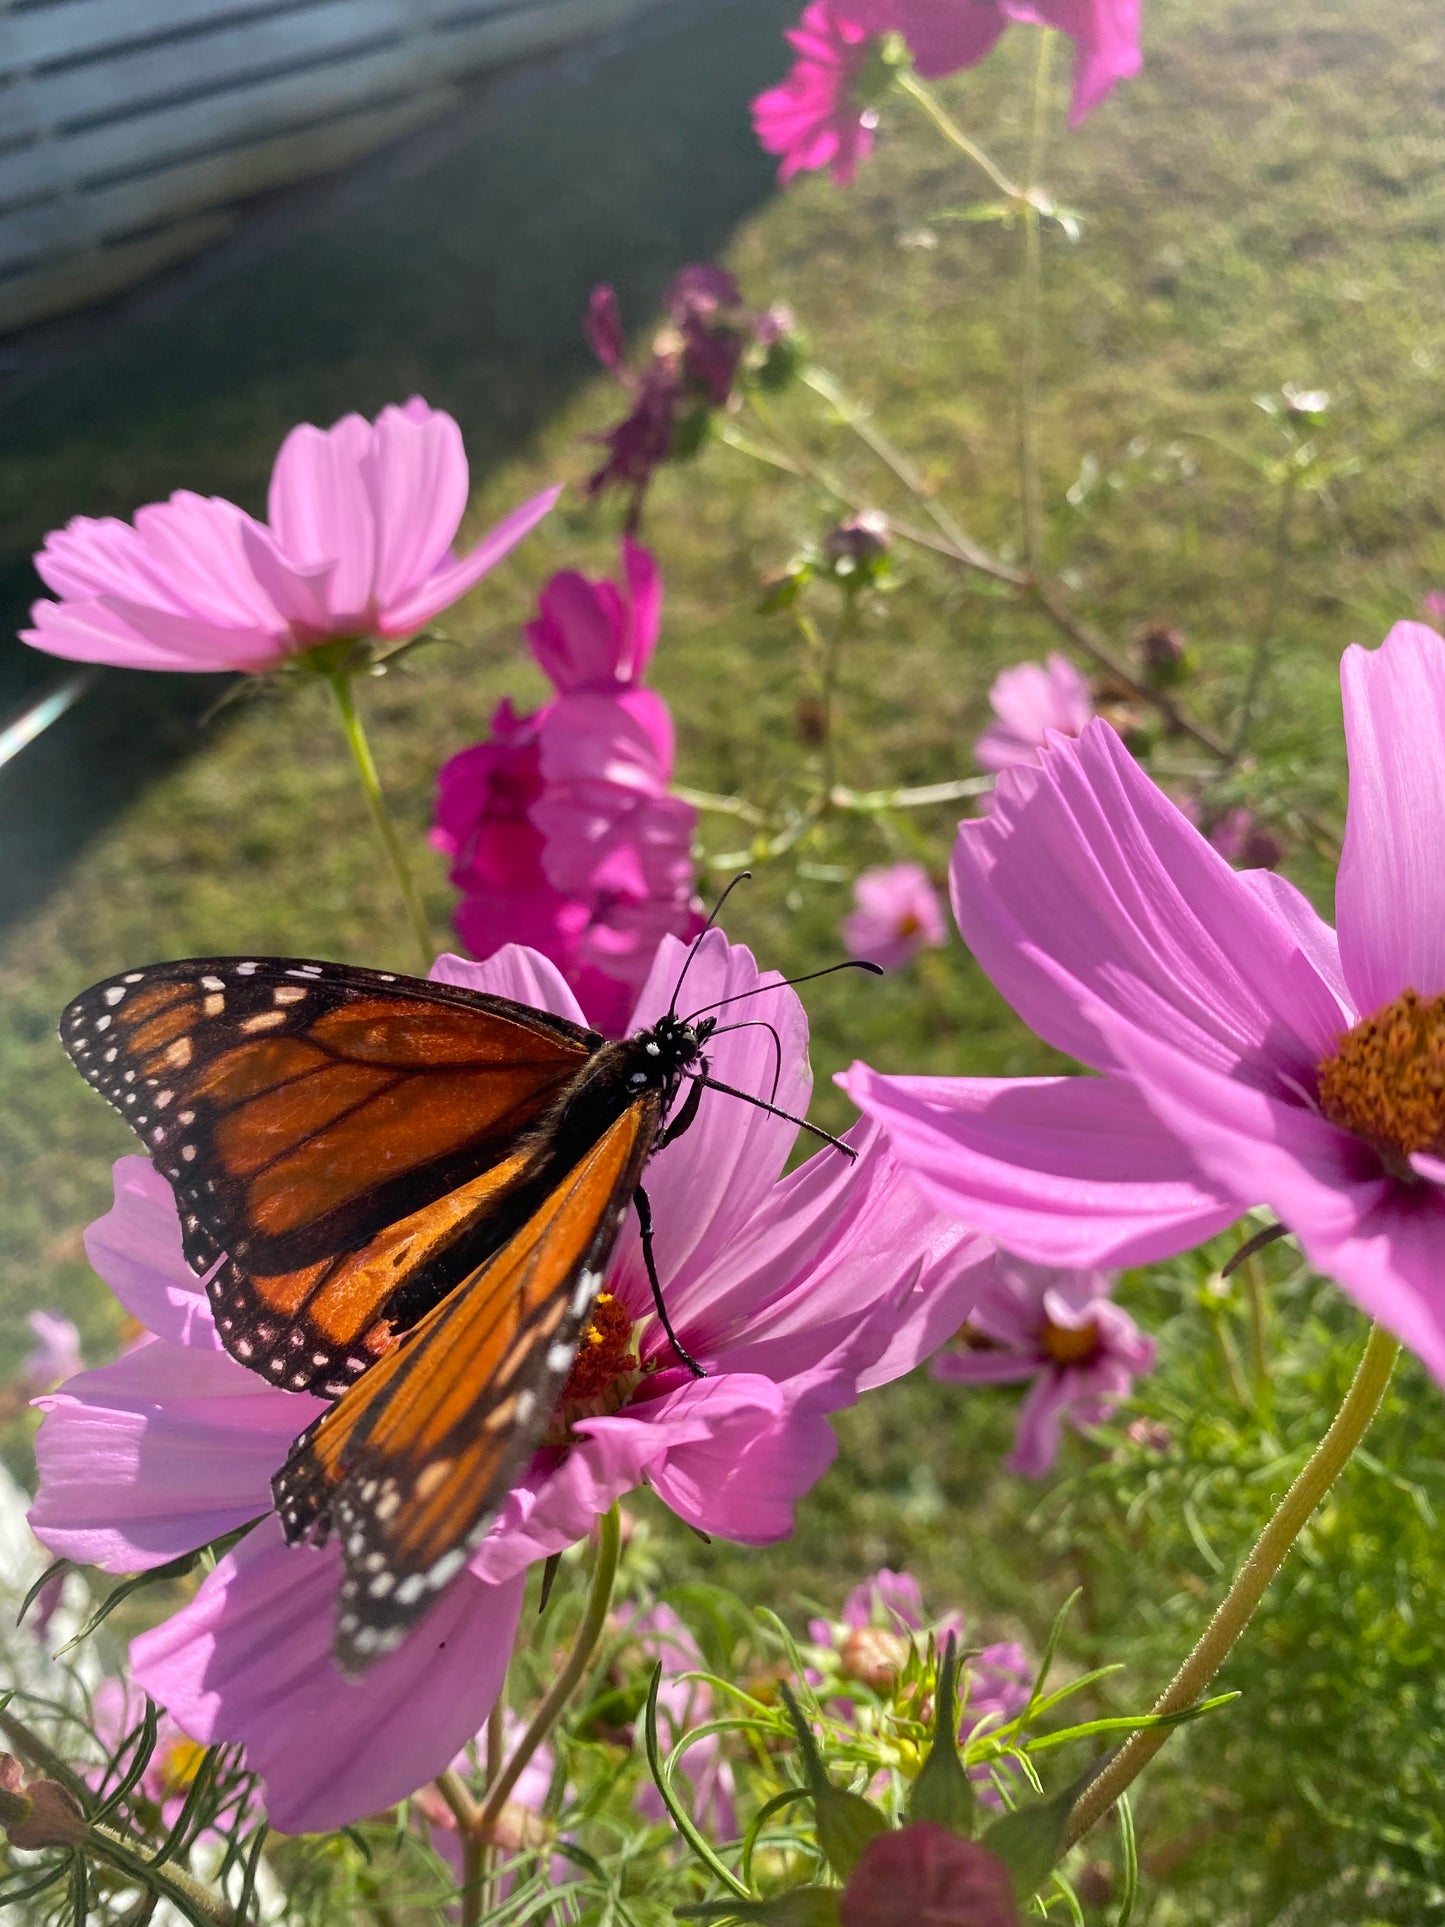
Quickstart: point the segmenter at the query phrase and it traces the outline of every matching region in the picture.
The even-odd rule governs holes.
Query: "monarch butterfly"
[[[675,1014],[686,963],[666,1015],[620,1042],[521,1003],[452,985],[300,958],[223,958],[162,963],[114,976],[82,993],[62,1013],[60,1039],[77,1067],[135,1129],[176,1194],[186,1261],[205,1280],[221,1342],[234,1358],[278,1386],[335,1401],[297,1440],[272,1486],[286,1541],[322,1545],[335,1531],[344,1562],[334,1650],[341,1669],[354,1677],[395,1646],[464,1566],[546,1433],[571,1371],[629,1203],[635,1203],[659,1318],[681,1362],[700,1372],[671,1331],[651,1255],[651,1211],[640,1183],[646,1159],[688,1128],[708,1087],[774,1112],[771,1102],[711,1079],[705,1048],[719,1017]]]

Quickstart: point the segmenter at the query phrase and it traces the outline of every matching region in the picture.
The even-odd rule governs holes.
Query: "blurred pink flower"
[[[860,163],[870,152],[878,116],[873,102],[860,97],[860,85],[873,64],[874,33],[856,21],[847,0],[811,0],[796,26],[784,35],[799,56],[782,84],[756,97],[752,109],[756,136],[765,151],[780,156],[779,181],[786,182],[800,172],[828,168],[836,185],[850,185]]]
[[[981,1845],[931,1821],[914,1822],[876,1834],[863,1848],[837,1900],[837,1917],[841,1927],[968,1927],[1021,1927],[1022,1919],[1009,1866]]]
[[[37,1343],[35,1348],[25,1359],[22,1370],[26,1383],[36,1393],[48,1391],[71,1377],[82,1369],[78,1330],[73,1322],[61,1314],[45,1309],[36,1309],[27,1314],[27,1323]]]
[[[706,1670],[703,1657],[689,1628],[669,1605],[660,1601],[643,1612],[632,1610],[619,1616],[619,1628],[636,1639],[648,1668],[661,1661],[662,1675],[658,1693],[659,1737],[666,1755],[687,1732],[713,1719],[716,1709],[711,1688],[703,1681],[683,1676]],[[732,1769],[722,1750],[722,1735],[709,1735],[688,1748],[679,1765],[679,1776],[691,1789],[693,1818],[710,1840],[721,1843],[737,1838],[739,1830],[735,1805]],[[654,1822],[662,1822],[667,1816],[660,1792],[650,1777],[640,1785],[634,1802],[639,1812]]]
[[[1433,590],[1425,593],[1421,600],[1421,613],[1426,622],[1438,628],[1445,626],[1445,590]]]
[[[992,1254],[988,1243],[925,1206],[870,1125],[853,1130],[856,1163],[828,1148],[780,1177],[796,1131],[788,1122],[716,1094],[703,1104],[693,1128],[648,1165],[660,1278],[679,1337],[709,1373],[697,1381],[678,1364],[656,1321],[634,1222],[627,1223],[609,1267],[605,1343],[587,1349],[588,1387],[558,1409],[568,1442],[540,1450],[468,1566],[406,1640],[357,1683],[343,1679],[330,1655],[340,1571],[337,1546],[287,1548],[275,1518],[267,1515],[221,1559],[189,1604],[132,1644],[132,1677],[197,1740],[241,1742],[267,1784],[270,1818],[286,1832],[325,1830],[390,1804],[436,1774],[482,1725],[506,1675],[528,1566],[584,1536],[600,1513],[640,1482],[697,1529],[757,1545],[787,1535],[797,1499],[830,1463],[837,1447],[826,1415],[915,1366],[966,1318]],[[116,1165],[116,1206],[87,1233],[90,1260],[155,1337],[44,1399],[33,1528],[52,1552],[123,1573],[154,1567],[270,1512],[270,1479],[323,1402],[274,1388],[221,1350],[203,1288],[184,1262],[170,1188],[141,1157]],[[581,1020],[577,1003],[553,965],[535,953],[511,947],[483,965],[441,958],[435,975]],[[801,1111],[810,1097],[805,1016],[794,992],[773,983],[748,1005],[782,1040],[778,1104]],[[693,1009],[764,985],[749,953],[712,932],[696,952],[687,984]],[[772,1088],[775,1048],[766,1028],[718,1033],[708,1049],[719,1077],[747,1091]],[[666,1010],[686,949],[665,941],[632,1020],[642,1027]]]
[[[1250,1207],[1265,1204],[1298,1238],[1307,1256],[1445,1378],[1445,1080],[1445,865],[1445,639],[1422,625],[1398,623],[1376,652],[1352,645],[1341,662],[1351,798],[1336,891],[1337,935],[1292,885],[1270,871],[1234,872],[1140,770],[1111,729],[1092,724],[1076,742],[1054,742],[1038,767],[1004,772],[988,819],[961,826],[953,864],[954,907],[965,942],[1026,1023],[1049,1043],[1102,1075],[1035,1079],[885,1078],[858,1064],[841,1081],[862,1109],[881,1123],[928,1195],[1035,1262],[1085,1268],[1150,1263],[1222,1232]]]
[[[138,510],[132,522],[78,517],[48,537],[35,567],[61,601],[38,601],[22,640],[58,656],[141,669],[262,672],[331,638],[409,637],[447,609],[499,562],[548,513],[560,490],[545,490],[508,516],[459,560],[451,548],[468,501],[469,473],[457,422],[414,397],[403,406],[384,409],[374,424],[352,414],[326,430],[302,424],[288,434],[273,465],[266,525],[225,500],[183,492]]]
[[[1210,844],[1234,866],[1246,869],[1274,869],[1284,855],[1284,847],[1279,837],[1261,824],[1250,809],[1238,806],[1225,812],[1207,833]]]
[[[546,1844],[550,1829],[543,1817],[554,1771],[553,1749],[544,1741],[526,1762],[499,1817],[492,1842],[502,1863]],[[464,1877],[464,1854],[455,1814],[435,1786],[429,1782],[414,1791],[410,1808],[433,1848],[448,1865],[459,1885]],[[510,1758],[526,1728],[509,1706],[502,1717],[502,1760]],[[552,1856],[549,1867],[551,1885],[558,1886],[566,1879],[570,1864],[563,1855]],[[454,1756],[450,1768],[467,1779],[473,1775],[474,1764],[465,1748]],[[504,1871],[496,1881],[496,1899],[505,1900],[513,1885],[513,1875]],[[484,1755],[485,1735],[475,1735],[477,1753]]]
[[[155,1746],[139,1782],[139,1792],[159,1810],[165,1827],[171,1828],[179,1817],[205,1750],[187,1736],[164,1710],[158,1716]],[[140,1724],[145,1712],[145,1695],[116,1676],[105,1676],[90,1694],[92,1729],[101,1746],[111,1755]],[[99,1767],[85,1771],[86,1781],[99,1793],[103,1779]]]
[[[1140,0],[836,0],[841,13],[874,36],[893,31],[902,34],[919,75],[927,79],[939,78],[982,61],[1011,22],[1026,23],[1060,31],[1075,41],[1076,63],[1069,122],[1076,127],[1119,81],[1140,71]]]
[[[576,692],[615,694],[638,685],[655,648],[660,630],[663,591],[660,572],[651,552],[624,535],[622,546],[622,584],[589,578],[573,570],[556,573],[540,592],[538,617],[525,628],[533,656],[561,695]]]
[[[946,941],[946,928],[941,902],[924,868],[918,863],[904,863],[862,872],[854,882],[856,907],[842,922],[842,938],[849,955],[892,970],[904,966],[921,947],[941,947]]]
[[[1018,763],[1036,763],[1051,731],[1077,737],[1094,716],[1089,686],[1073,664],[1056,652],[1043,664],[1024,661],[999,674],[991,688],[988,699],[997,719],[975,744],[975,759],[983,770],[995,773]]]
[[[1008,1470],[1036,1479],[1049,1472],[1057,1455],[1064,1416],[1077,1425],[1099,1423],[1130,1390],[1134,1376],[1153,1369],[1157,1350],[1124,1310],[1111,1302],[1112,1275],[1097,1271],[1064,1271],[1038,1266],[1000,1252],[992,1279],[984,1286],[961,1336],[961,1343],[936,1355],[931,1368],[934,1378],[958,1384],[1002,1384],[1034,1380],[1019,1414],[1014,1450],[1005,1462]]]

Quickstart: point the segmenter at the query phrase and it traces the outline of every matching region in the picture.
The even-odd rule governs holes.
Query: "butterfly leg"
[[[704,1085],[700,1080],[705,1079],[710,1068],[709,1060],[704,1056],[699,1061],[699,1068],[688,1092],[676,1116],[659,1135],[653,1147],[653,1154],[665,1148],[686,1132],[696,1119]]]
[[[633,1195],[639,1218],[643,1256],[659,1320],[670,1344],[679,1361],[697,1378],[707,1377],[706,1372],[682,1345],[673,1330],[666,1308],[656,1268],[653,1246],[653,1221],[650,1203],[644,1190],[640,1186]]]

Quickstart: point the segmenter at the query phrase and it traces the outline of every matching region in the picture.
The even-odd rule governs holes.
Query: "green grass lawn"
[[[866,401],[971,531],[995,549],[1017,551],[1012,417],[1016,236],[946,219],[978,186],[901,103],[851,194],[816,180],[777,197],[747,132],[746,99],[782,67],[779,5],[742,0],[539,88],[507,91],[486,115],[175,292],[12,400],[0,451],[0,588],[17,622],[34,588],[26,557],[47,529],[74,513],[120,513],[182,485],[261,505],[270,458],[287,426],[422,393],[463,420],[478,482],[475,528],[548,480],[584,476],[618,393],[592,370],[577,329],[588,288],[607,277],[644,338],[665,278],[687,260],[723,257],[757,303],[786,299],[804,320],[816,358]],[[1320,442],[1342,469],[1325,496],[1301,503],[1249,781],[1338,825],[1344,802],[1336,665],[1348,642],[1373,642],[1445,576],[1442,439],[1445,27],[1437,0],[1149,0],[1146,73],[1054,149],[1053,185],[1085,221],[1079,245],[1047,237],[1042,436],[1052,555],[1082,613],[1123,651],[1138,624],[1165,619],[1187,631],[1202,666],[1186,700],[1224,729],[1270,592],[1272,501],[1245,461],[1277,453],[1278,430],[1252,399],[1291,382],[1331,393]],[[288,950],[410,968],[407,942],[320,691],[264,690],[199,726],[193,693],[161,679],[119,678],[4,780],[14,878],[0,969],[0,1377],[27,1349],[26,1308],[64,1306],[98,1358],[115,1342],[114,1311],[86,1269],[78,1235],[109,1199],[108,1168],[128,1134],[64,1063],[52,1032],[61,1005],[100,974],[167,955]],[[777,1605],[840,1592],[876,1564],[913,1562],[935,1594],[1038,1639],[1077,1573],[1047,1531],[1024,1531],[1039,1498],[995,1473],[1010,1419],[1002,1400],[961,1401],[922,1381],[843,1416],[841,1455],[785,1547],[745,1558],[669,1536],[669,1570],[714,1573]],[[805,487],[720,445],[661,477],[647,529],[666,570],[669,606],[653,679],[675,707],[685,783],[767,797],[808,761],[795,726],[800,647],[787,616],[756,614],[759,581],[827,525],[828,507]],[[842,665],[841,777],[859,786],[966,776],[997,668],[1057,645],[1048,627],[938,559],[908,551]],[[438,761],[479,734],[497,697],[541,695],[518,634],[538,585],[553,567],[609,567],[616,527],[572,492],[539,534],[447,620],[448,635],[362,694],[400,821],[420,849]],[[809,992],[821,1121],[849,1115],[828,1077],[857,1054],[890,1068],[1012,1073],[1048,1065],[955,944],[925,969],[874,985],[847,977]],[[771,965],[803,969],[834,955],[847,885],[777,868],[733,899],[728,928]],[[945,95],[971,133],[1020,166],[1033,36],[1021,32]],[[792,395],[784,423],[886,507],[895,497],[870,457]],[[896,832],[849,819],[825,827],[808,863],[850,873],[903,847]],[[1206,1565],[1197,1584],[1141,1579],[1155,1618],[1177,1650],[1215,1583]],[[1285,866],[1327,906],[1329,863],[1305,839]],[[938,809],[915,823],[940,874],[955,819]],[[450,898],[437,858],[418,858],[439,937]],[[706,820],[710,856],[737,842],[735,824]],[[1182,781],[1199,759],[1169,745]]]

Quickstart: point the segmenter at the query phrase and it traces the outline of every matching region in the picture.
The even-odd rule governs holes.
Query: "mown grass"
[[[1017,547],[1012,414],[1017,236],[946,218],[980,188],[901,106],[851,194],[817,181],[775,198],[745,128],[746,96],[781,67],[778,5],[746,0],[561,80],[549,96],[526,90],[247,259],[204,277],[11,405],[0,470],[12,538],[4,581],[19,613],[30,545],[70,513],[118,512],[181,485],[260,503],[271,453],[287,425],[422,392],[461,416],[477,468],[476,528],[546,480],[584,475],[617,393],[590,369],[575,330],[588,287],[608,277],[644,337],[660,285],[682,262],[721,252],[753,298],[793,304],[820,360],[865,399],[977,537],[1007,553]],[[1146,74],[1053,150],[1058,198],[1085,214],[1081,244],[1048,237],[1041,434],[1053,556],[1082,612],[1123,649],[1138,623],[1167,619],[1187,631],[1202,666],[1186,700],[1225,730],[1270,592],[1274,499],[1251,466],[1280,452],[1279,430],[1251,399],[1289,382],[1331,392],[1319,445],[1340,473],[1301,504],[1246,785],[1339,823],[1344,795],[1335,665],[1346,643],[1375,640],[1445,573],[1440,384],[1445,348],[1439,265],[1445,230],[1445,29],[1435,0],[1397,0],[1386,16],[1340,0],[1151,0]],[[60,1059],[54,1016],[75,989],[122,965],[168,955],[291,950],[410,967],[407,943],[320,691],[266,690],[225,710],[196,737],[173,692],[128,678],[61,747],[20,766],[0,801],[23,830],[15,888],[25,905],[1,957],[0,1375],[24,1352],[23,1310],[58,1303],[77,1317],[93,1356],[114,1342],[113,1312],[84,1265],[78,1233],[108,1199],[108,1164],[127,1136]],[[842,1453],[785,1547],[745,1557],[670,1540],[677,1571],[711,1571],[777,1603],[840,1591],[876,1563],[914,1563],[934,1591],[1039,1638],[1073,1578],[1046,1535],[1023,1531],[1036,1497],[994,1472],[1010,1420],[1003,1400],[961,1401],[919,1381],[842,1417]],[[677,712],[683,781],[767,798],[808,761],[795,726],[801,651],[787,616],[756,614],[758,581],[827,525],[828,505],[789,478],[717,446],[659,481],[647,528],[668,573],[668,615],[654,678]],[[860,785],[964,775],[997,667],[1057,644],[1049,629],[980,582],[913,552],[848,649],[839,773]],[[396,811],[420,852],[436,764],[479,733],[497,696],[540,694],[517,637],[537,585],[554,566],[608,566],[615,526],[572,493],[540,534],[447,621],[448,637],[364,693]],[[827,1077],[856,1054],[891,1068],[1020,1072],[1049,1063],[957,948],[880,985],[843,980],[810,991],[820,1120],[848,1116]],[[833,953],[846,885],[777,868],[736,899],[729,930],[781,968],[805,968]],[[973,134],[1020,165],[1034,37],[1021,31],[946,96]],[[784,425],[886,505],[896,498],[872,459],[796,394],[781,405]],[[896,827],[842,820],[806,852],[812,869],[852,871],[906,845]],[[1322,847],[1298,838],[1287,867],[1325,903],[1330,865]],[[915,824],[941,873],[953,818],[938,810]],[[418,856],[438,933],[450,902],[438,862]],[[738,842],[734,824],[706,820],[709,855]],[[1201,760],[1174,742],[1163,759],[1182,782]],[[1064,500],[1087,467],[1099,477],[1080,509]],[[1154,1601],[1172,1581],[1139,1580]]]

